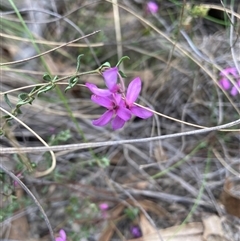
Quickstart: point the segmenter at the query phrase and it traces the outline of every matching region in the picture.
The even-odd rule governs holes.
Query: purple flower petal
[[[121,104],[120,103],[122,102],[122,96],[119,94],[115,94],[117,93],[113,94],[112,93],[112,97],[114,101],[117,106]]]
[[[109,210],[108,209],[109,207],[107,203],[101,203],[100,205],[99,203],[99,208],[103,211]]]
[[[134,238],[138,238],[142,236],[140,228],[138,226],[135,226],[131,227],[131,232]]]
[[[138,97],[141,90],[141,81],[139,77],[136,78],[130,82],[130,83],[127,90],[126,99],[127,104],[130,106],[133,104]]]
[[[238,91],[236,87],[234,86],[233,86],[230,92],[230,93],[232,96],[236,96],[238,93]]]
[[[110,90],[106,89],[99,89],[95,84],[89,83],[87,83],[85,84],[88,89],[93,93],[96,95],[101,96],[108,96],[112,94],[112,92]]]
[[[63,240],[66,240],[67,237],[65,232],[62,228],[59,232],[60,236]]]
[[[237,82],[237,84],[240,88],[240,78]]]
[[[105,112],[99,119],[95,120],[94,119],[92,123],[97,126],[103,126],[109,123],[110,122],[112,117],[114,113],[113,110],[109,110]]]
[[[140,118],[145,119],[146,119],[152,116],[153,114],[152,112],[138,106],[132,106],[130,109],[133,114]]]
[[[59,232],[59,237],[55,238],[55,241],[66,241],[67,237],[67,236],[64,230],[62,228]]]
[[[55,237],[55,241],[66,241],[61,238],[62,237],[57,237],[56,239]]]
[[[227,79],[225,78],[221,78],[223,79],[219,80],[219,84],[221,85],[224,90],[228,90],[231,86],[231,82]]]
[[[94,95],[92,95],[91,98],[91,100],[95,103],[108,109],[113,109],[114,105],[114,103],[111,97],[105,97]]]
[[[221,76],[225,76],[229,74],[234,75],[232,76],[237,77],[238,76],[237,69],[234,67],[231,67],[223,69],[220,73]]]
[[[125,121],[128,121],[131,117],[131,111],[125,107],[121,106],[119,106],[116,113],[117,115],[118,116]]]
[[[116,116],[112,121],[112,126],[113,130],[115,130],[119,129],[123,127],[125,123],[125,121],[118,116]]]
[[[116,92],[117,82],[118,72],[118,68],[116,67],[112,68],[110,68],[103,72],[103,77],[104,77],[107,88],[112,92]]]
[[[147,8],[148,12],[149,12],[153,14],[157,13],[158,9],[158,5],[154,2],[153,1],[149,1],[147,4]]]

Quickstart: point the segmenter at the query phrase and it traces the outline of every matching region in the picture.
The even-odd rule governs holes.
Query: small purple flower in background
[[[142,236],[142,234],[140,228],[137,226],[133,226],[133,228],[132,226],[130,230],[131,232],[131,233],[134,238],[138,238]]]
[[[223,78],[219,80],[219,83],[224,90],[226,90],[230,89],[231,85],[231,83],[228,79],[224,78]]]
[[[226,78],[226,75],[232,75],[237,78],[238,77],[237,70],[235,67],[231,67],[223,69],[220,73],[221,76],[225,76]]]
[[[156,2],[152,1],[149,1],[147,4],[147,11],[153,14],[157,13],[158,12],[158,8],[159,8]]]
[[[116,130],[122,128],[126,122],[131,118],[132,114],[140,118],[145,119],[150,117],[154,114],[150,111],[145,109],[134,104],[140,93],[141,89],[141,82],[140,78],[135,78],[129,85],[125,97],[125,86],[123,80],[118,72],[118,67],[113,67],[115,68],[110,68],[103,72],[105,83],[108,89],[100,89],[95,85],[90,83],[86,83],[86,86],[93,94],[90,99],[97,104],[106,108],[107,110],[97,120],[93,120],[93,124],[97,126],[104,126],[111,122],[113,130]],[[120,84],[117,83],[119,77],[120,79]]]
[[[98,205],[100,206],[99,207],[101,211],[102,216],[105,220],[107,217],[107,210],[109,209],[109,205],[106,203],[102,203]]]
[[[228,90],[232,96],[236,96],[239,92],[238,93],[238,89],[240,89],[240,77],[238,74],[237,69],[234,67],[231,67],[224,69],[220,72],[220,76],[222,76],[222,77],[219,81],[220,86],[225,90]],[[239,88],[237,89],[230,81],[227,77],[227,75],[231,76],[236,82],[236,84]],[[239,79],[237,79],[238,77]]]
[[[49,133],[52,134],[56,133],[56,128],[52,126],[49,126],[48,129]]]
[[[67,241],[67,236],[64,230],[62,228],[59,232],[59,237],[56,238],[55,241]]]
[[[103,203],[99,204],[99,207],[101,211],[105,211],[108,210],[109,206],[107,203]]]
[[[232,96],[236,96],[239,92],[237,91],[240,90],[240,78],[237,82],[238,89],[234,86],[232,88],[230,92],[230,93]]]
[[[14,181],[13,184],[15,188],[20,187],[19,183],[16,181]],[[22,173],[18,173],[16,176],[20,179],[23,178]]]

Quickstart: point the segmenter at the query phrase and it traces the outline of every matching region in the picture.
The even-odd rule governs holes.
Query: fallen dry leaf
[[[221,195],[221,200],[225,207],[227,212],[232,215],[236,216],[240,218],[240,184],[239,180],[235,182],[231,181],[228,179],[227,179],[224,185],[223,191]]]
[[[109,224],[109,226],[105,228],[105,229],[102,233],[99,239],[99,241],[110,241],[112,236],[113,236],[115,230],[114,229],[111,224],[110,226]]]
[[[142,233],[142,236],[145,237],[149,234],[154,233],[156,230],[147,219],[145,215],[141,213],[140,216],[140,225]]]
[[[164,217],[170,217],[170,216],[166,210],[156,203],[152,201],[148,200],[139,200],[138,202],[141,207],[147,212],[149,212],[149,211],[154,213],[155,214],[159,216],[159,218]],[[130,202],[133,206],[133,204],[131,200],[129,200],[129,204]]]
[[[210,236],[215,235],[219,237],[223,237],[224,232],[223,231],[220,218],[219,217],[215,215],[212,215],[208,217],[203,219],[204,231],[203,236],[204,240],[206,240],[207,241]]]

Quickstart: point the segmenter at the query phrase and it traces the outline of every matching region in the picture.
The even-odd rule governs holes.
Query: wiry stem
[[[33,200],[39,209],[42,214],[45,221],[49,230],[51,238],[52,241],[55,241],[54,233],[49,220],[46,214],[41,205],[30,190],[28,188],[15,174],[8,170],[5,166],[0,163],[0,168],[7,174],[22,187]]]

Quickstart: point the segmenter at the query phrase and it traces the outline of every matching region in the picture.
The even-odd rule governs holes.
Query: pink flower
[[[15,188],[19,187],[19,183],[16,181],[14,181],[13,184]],[[23,178],[22,173],[18,173],[16,176],[20,179]]]
[[[237,69],[234,67],[231,67],[223,69],[220,73],[221,76],[232,75],[236,78],[238,77]]]
[[[226,90],[230,89],[231,85],[231,83],[227,78],[223,78],[219,80],[219,84],[221,85],[224,90]]]
[[[149,1],[147,4],[147,11],[153,14],[154,14],[158,12],[158,7],[157,3],[153,1]]]
[[[98,205],[100,206],[99,207],[101,211],[102,218],[106,219],[108,215],[107,212],[108,208],[109,210],[109,205],[106,203],[102,203]]]
[[[236,96],[239,92],[238,93],[238,89],[240,89],[240,79],[237,81],[237,85],[239,88],[237,89],[234,85],[232,88],[230,92],[230,93],[232,96]]]
[[[152,112],[139,107],[134,104],[140,93],[141,89],[141,82],[140,78],[136,78],[130,83],[125,98],[125,86],[123,80],[118,72],[118,67],[113,67],[115,68],[110,68],[103,72],[103,76],[108,89],[100,89],[95,85],[90,83],[86,83],[87,88],[93,93],[91,100],[97,104],[106,108],[108,110],[102,114],[102,115],[99,119],[93,120],[93,124],[97,126],[104,126],[111,122],[113,130],[119,129],[123,127],[126,121],[130,119],[132,114],[143,119],[150,118],[153,114]],[[117,83],[119,77],[121,83]]]
[[[101,203],[100,205],[99,203],[99,208],[103,211],[109,210],[108,209],[109,207],[107,203]]]
[[[59,232],[59,237],[56,238],[55,241],[67,241],[67,237],[65,232],[62,228]]]
[[[224,68],[220,73],[220,77],[221,75],[222,77],[219,81],[220,86],[225,90],[228,90],[232,96],[236,96],[239,93],[238,90],[240,87],[240,79],[236,80],[239,76],[236,68],[234,67]],[[236,82],[237,86],[239,87],[238,89],[233,85],[227,77],[227,75],[231,76]]]
[[[134,238],[138,238],[142,236],[142,234],[140,228],[138,226],[135,226],[131,227],[130,231],[131,229],[131,233]]]
[[[110,121],[112,124],[112,128],[115,130],[122,128],[126,121],[128,121],[131,117],[131,111],[128,110],[124,105],[121,95],[117,94],[113,94],[110,96],[105,97],[94,95],[92,95],[91,100],[96,103],[103,107],[107,108],[107,111],[103,113],[103,115],[98,119],[93,121],[93,124],[97,126],[103,126],[109,123]]]

